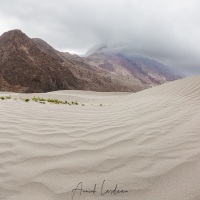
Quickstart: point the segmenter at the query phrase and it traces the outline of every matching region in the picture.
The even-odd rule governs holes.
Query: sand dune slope
[[[44,94],[20,94],[10,93],[12,100],[0,100],[0,199],[5,200],[65,200],[76,199],[91,200],[95,199],[138,200],[200,200],[200,194],[200,76],[198,76],[169,83],[134,94],[128,93],[101,93],[78,91],[61,91]],[[46,98],[56,98],[64,100],[75,100],[86,105],[68,106],[70,105],[41,104],[31,101],[27,103],[20,100],[13,100],[20,97],[29,98],[35,96],[42,96]],[[8,95],[3,93],[0,95]]]

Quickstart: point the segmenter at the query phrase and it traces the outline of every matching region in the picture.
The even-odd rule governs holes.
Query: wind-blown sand
[[[134,94],[128,93],[101,93],[81,91],[61,91],[44,94],[25,94],[1,93],[0,96],[11,95],[12,99],[8,100],[0,100],[0,200],[68,200],[72,199],[95,200],[115,200],[200,200],[200,76],[169,83]],[[67,105],[41,104],[31,101],[27,103],[20,100],[14,101],[13,98],[19,98],[20,96],[24,98],[36,96],[66,100],[75,100],[86,105],[71,106]],[[81,188],[81,181],[83,190],[93,190],[96,184],[95,194],[76,191],[72,192],[76,187]],[[116,184],[121,193],[111,192],[104,194],[107,190],[115,190]]]

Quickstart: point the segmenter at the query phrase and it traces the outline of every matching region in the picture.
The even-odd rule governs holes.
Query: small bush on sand
[[[11,96],[7,96],[4,98],[8,99],[11,99]]]
[[[3,100],[11,99],[11,96],[1,96],[0,99]]]
[[[32,99],[33,101],[38,102],[38,98],[35,97],[35,95]]]
[[[71,105],[78,105],[78,102],[77,101],[73,102],[72,100]]]

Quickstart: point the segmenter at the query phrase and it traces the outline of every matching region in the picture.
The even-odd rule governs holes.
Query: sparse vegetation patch
[[[42,97],[35,97],[35,95],[32,99],[26,98],[25,99],[20,97],[19,99],[23,101],[28,103],[29,102],[32,100],[32,101],[37,102],[41,104],[46,104],[46,102],[56,104],[62,104],[71,105],[69,106],[74,105],[78,105],[80,104],[76,101],[71,101],[71,102],[66,100],[64,101],[56,99],[52,99],[50,98],[46,99]],[[11,99],[11,96],[0,96],[0,100],[7,100]],[[14,101],[17,101],[17,98],[13,98]],[[81,104],[81,106],[85,106],[85,104]],[[100,106],[103,106],[101,103]]]
[[[11,99],[11,96],[1,96],[0,99],[3,100]]]

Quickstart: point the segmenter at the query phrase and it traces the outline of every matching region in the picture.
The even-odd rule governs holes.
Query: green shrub
[[[47,100],[43,98],[39,98],[38,96],[39,101],[45,101]]]
[[[78,102],[77,101],[73,102],[72,100],[71,105],[78,105]]]
[[[68,100],[63,101],[56,99],[52,99],[48,98],[48,99],[37,97],[34,96],[32,99],[33,101],[41,103],[41,102],[45,102],[46,101],[50,103],[59,104],[63,104],[74,105],[78,105],[78,102],[76,101],[71,101],[73,102],[66,101]],[[82,104],[82,106],[85,106],[85,104]]]
[[[8,99],[11,99],[11,96],[7,96],[4,98]]]
[[[33,101],[38,102],[38,98],[35,97],[35,95],[32,99]]]

